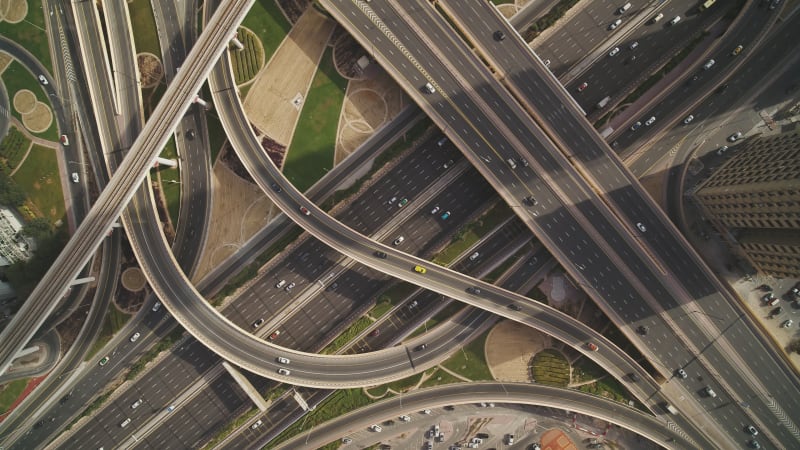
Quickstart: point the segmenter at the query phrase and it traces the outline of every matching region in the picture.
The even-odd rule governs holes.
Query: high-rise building
[[[800,277],[800,133],[791,133],[753,139],[742,144],[733,156],[695,189],[693,196],[708,218],[724,237],[761,272],[779,277]]]

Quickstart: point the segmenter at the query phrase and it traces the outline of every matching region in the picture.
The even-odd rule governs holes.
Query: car
[[[110,358],[110,356],[106,355],[108,356],[104,356],[99,362],[99,366],[104,366],[109,362]]]
[[[79,183],[80,180],[79,175],[77,172],[73,172],[71,175],[72,182],[75,183]]]
[[[714,92],[717,94],[720,94],[726,91],[729,86],[726,82],[725,84],[720,85]]]
[[[333,282],[333,283],[329,285],[326,289],[326,291],[332,291],[338,288],[338,282]]]
[[[418,306],[418,302],[417,300],[413,300],[410,304],[409,302],[408,308],[413,308]]]
[[[440,207],[439,206],[435,206],[431,211],[431,214],[435,214],[439,212],[440,211]]]
[[[637,328],[637,332],[642,335],[647,335],[649,330],[650,329],[646,326],[642,325]]]
[[[427,270],[426,269],[425,267],[418,265],[417,264],[414,268],[414,271],[421,274],[425,274]]]
[[[448,142],[448,138],[447,137],[443,137],[437,141],[437,146],[442,147]]]
[[[375,329],[371,331],[368,335],[368,336],[372,337],[376,337],[380,335],[380,330],[379,328],[375,328]]]
[[[776,9],[779,5],[781,1],[782,0],[772,0],[772,2],[770,4],[769,9],[772,10]]]
[[[715,61],[714,59],[710,59],[703,65],[703,69],[706,70],[708,70],[714,66],[715,65]]]
[[[250,426],[250,429],[254,430],[261,426],[263,423],[264,422],[260,419],[258,420]]]
[[[775,308],[770,312],[770,316],[772,317],[780,315],[783,311],[783,307],[779,306]]]
[[[279,289],[286,285],[286,281],[284,278],[277,283],[276,282],[275,287]]]
[[[195,137],[195,130],[191,129],[187,131],[186,135],[189,140],[193,140]]]
[[[436,91],[434,87],[433,87],[431,83],[426,83],[424,87],[424,91],[430,94],[434,94]]]
[[[397,208],[401,208],[408,204],[409,200],[406,198],[402,198],[404,199],[401,199],[397,206],[399,207]]]
[[[595,351],[595,352],[599,350],[599,347],[595,344],[591,342],[588,342],[586,345],[587,349],[591,351]]]
[[[541,447],[539,443],[534,443],[529,446],[529,450],[541,450]]]
[[[629,49],[632,50],[636,49],[639,45],[638,41],[634,41],[629,45]]]
[[[454,164],[454,161],[451,159],[444,163],[443,166],[444,169],[448,169],[450,167]]]
[[[174,403],[173,405],[169,405],[166,409],[166,412],[170,412],[174,411],[175,407]]]
[[[739,131],[737,131],[737,132],[729,136],[728,139],[729,142],[735,142],[741,138],[742,137],[742,133]]]
[[[642,232],[646,232],[646,227],[643,223],[639,222],[640,223],[636,223],[636,227]]]
[[[131,418],[126,418],[125,420],[121,422],[119,426],[122,428],[124,428],[130,424],[131,422]]]
[[[792,326],[793,324],[793,320],[791,319],[789,319],[785,321],[781,324],[782,329],[783,328],[788,328]]]
[[[501,30],[496,30],[493,35],[496,41],[501,41],[505,39],[505,35],[503,31]]]
[[[399,415],[399,420],[400,420],[404,422],[410,422],[411,420],[410,416],[406,415],[401,415],[400,417]]]
[[[48,85],[49,83],[45,76],[41,74],[37,76],[39,80],[42,85]]]
[[[475,436],[482,439],[489,439],[490,435],[487,433],[483,432],[475,434],[477,435]],[[481,406],[487,406],[486,403],[482,403]]]
[[[354,441],[350,438],[345,437],[341,439],[342,444],[349,444],[353,442]]]
[[[642,126],[642,122],[640,121],[638,121],[634,123],[630,128],[631,131],[635,131],[641,127]]]
[[[688,124],[692,122],[694,118],[694,116],[690,114],[685,118],[683,122],[684,124]]]
[[[280,193],[282,192],[282,188],[276,183],[272,182],[274,183],[271,183],[271,187],[276,193]]]
[[[69,139],[67,135],[66,134],[62,134],[60,137],[60,142],[65,146],[69,146]]]
[[[277,357],[277,359],[278,363],[286,365],[290,364],[291,360],[285,357]]]
[[[588,83],[586,82],[584,82],[577,88],[578,92],[582,92],[588,87]]]
[[[548,68],[551,63],[551,60],[547,59],[543,61],[544,65]]]
[[[618,8],[617,12],[618,14],[622,14],[632,7],[630,6],[632,6],[630,2],[629,2]]]
[[[284,289],[286,292],[290,292],[296,285],[296,283],[294,282],[292,282],[288,284]]]
[[[156,302],[152,308],[151,311],[155,312],[159,310],[161,306],[161,304],[160,302]]]
[[[748,442],[750,446],[755,449],[760,449],[761,447],[760,443],[756,440],[752,440]],[[773,9],[772,6],[771,9]]]
[[[415,346],[415,351],[421,351],[426,349],[428,344],[424,343],[422,344],[421,344],[416,347]]]
[[[716,392],[709,386],[708,386],[704,388],[704,391],[706,395],[712,398],[716,398],[717,396]]]
[[[669,24],[674,26],[675,25],[679,22],[680,22],[681,18],[680,16],[675,16],[674,18],[670,20]]]
[[[387,204],[393,204],[397,201],[397,197],[396,196],[392,196],[387,202]]]
[[[632,372],[628,374],[629,377],[632,382],[636,382],[640,381],[640,378],[636,373]]]
[[[283,368],[279,368],[277,371],[277,373],[285,376],[289,376],[291,373],[291,371],[287,369]]]
[[[140,336],[140,334],[139,332],[135,332],[130,338],[130,342],[136,342]]]
[[[265,319],[261,318],[258,319],[252,323],[252,328],[256,329],[257,328],[261,326],[265,321]]]
[[[536,206],[538,203],[538,201],[534,196],[530,195],[528,196],[526,196],[523,200],[524,203],[529,206]]]
[[[685,379],[689,376],[683,368],[677,370],[677,376],[682,379]]]
[[[769,292],[762,297],[762,301],[766,302],[767,303],[771,301],[775,298],[774,294],[771,292]]]
[[[655,116],[651,116],[645,123],[645,126],[649,126],[653,124],[656,120]]]
[[[738,45],[738,46],[734,48],[735,49],[731,52],[731,56],[736,56],[740,54],[743,49],[743,45]]]
[[[468,287],[466,291],[469,293],[476,295],[479,295],[481,292],[480,288],[476,287]]]
[[[143,400],[141,399],[139,399],[132,403],[130,407],[131,409],[135,409],[139,407],[143,402]]]
[[[621,26],[622,20],[620,19],[616,19],[615,21],[611,23],[608,27],[609,30],[612,30],[616,29],[620,24]]]
[[[441,215],[440,218],[443,220],[447,220],[450,216],[451,215],[450,211],[447,211]]]
[[[305,207],[301,205],[299,209],[301,213],[307,216],[310,216],[311,212]]]
[[[513,434],[508,434],[506,439],[507,443],[507,445],[512,445],[514,444],[515,438]]]
[[[387,255],[385,252],[379,251],[377,251],[374,253],[378,258],[383,259],[387,259]]]
[[[429,409],[425,409],[421,412],[424,414],[429,415],[431,414],[431,410]]]
[[[749,425],[745,428],[747,432],[753,436],[757,436],[758,435],[758,431],[753,425]]]
[[[369,427],[373,432],[381,432],[383,428],[376,424],[374,424]]]
[[[433,447],[431,442],[430,441],[426,441],[425,450],[432,450]]]
[[[396,245],[400,245],[403,241],[404,243],[404,236],[399,236],[393,241],[393,245],[398,246]]]
[[[527,263],[529,266],[533,266],[538,262],[538,258],[535,256],[533,256],[528,259]]]
[[[514,311],[521,311],[521,307],[518,305],[513,303],[506,306],[510,309]]]
[[[717,155],[721,155],[728,150],[729,147],[727,145],[723,145],[725,146],[722,146],[716,151]]]
[[[475,261],[480,255],[480,253],[476,251],[469,256],[469,260],[471,261]]]
[[[620,51],[619,47],[614,47],[608,54],[609,57],[612,57],[618,54]]]
[[[276,330],[270,335],[268,339],[270,340],[274,340],[281,334],[280,330]]]

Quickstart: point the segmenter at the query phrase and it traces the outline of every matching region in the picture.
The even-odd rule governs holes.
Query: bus
[[[716,0],[706,0],[701,4],[699,8],[698,7],[700,13],[708,9],[716,3]]]

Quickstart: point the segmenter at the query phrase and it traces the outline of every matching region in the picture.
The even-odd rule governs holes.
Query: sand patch
[[[505,320],[500,322],[492,329],[487,337],[485,349],[487,364],[495,380],[513,382],[530,382],[531,378],[528,367],[534,354],[552,346],[552,337],[519,323],[509,320]]]
[[[28,2],[25,0],[0,0],[0,22],[5,21],[12,24],[21,22],[26,16],[28,12]]]
[[[10,55],[4,52],[0,51],[0,74],[2,74],[11,63],[14,59]]]
[[[261,131],[279,144],[288,147],[300,115],[302,99],[306,97],[327,43],[335,26],[335,22],[322,15],[313,8],[309,8],[299,19],[268,63],[257,75],[243,105],[248,119]]]
[[[33,110],[29,113],[22,116],[22,122],[31,132],[38,133],[46,131],[52,123],[53,119],[52,109],[47,104],[37,101],[37,102]]]
[[[17,91],[12,101],[14,107],[19,113],[23,115],[33,113],[36,107],[38,101],[35,94],[31,91],[26,89],[24,89]]]

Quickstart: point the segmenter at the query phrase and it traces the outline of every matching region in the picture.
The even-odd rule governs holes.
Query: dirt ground
[[[322,15],[313,8],[308,8],[269,61],[256,77],[244,103],[245,112],[252,123],[275,141],[288,148],[302,109],[302,102],[306,97],[322,55],[336,23]]]
[[[335,165],[340,162],[356,149],[378,128],[395,117],[406,106],[407,101],[404,93],[385,71],[379,70],[374,78],[359,80],[351,80],[348,85],[343,108],[339,120],[338,133],[335,152]]]
[[[19,23],[24,19],[28,12],[28,2],[24,0],[0,0],[0,22],[4,21],[10,23]]]
[[[11,63],[13,59],[10,55],[4,52],[0,51],[0,74],[2,74]],[[1,3],[2,0],[0,0]]]
[[[197,271],[192,281],[197,282],[206,274],[238,249],[254,234],[268,222],[266,218],[280,213],[255,184],[249,183],[238,176],[224,164],[218,162],[214,167],[212,174],[213,191],[212,204],[212,209],[206,247]]]
[[[37,133],[46,131],[50,126],[53,120],[53,115],[50,106],[37,100],[35,94],[28,90],[20,90],[14,96],[12,102],[13,106],[22,116],[22,122],[25,127],[32,132]]]
[[[530,361],[534,354],[552,346],[552,340],[550,336],[513,321],[505,320],[498,323],[490,332],[487,338],[485,348],[487,364],[495,380],[511,382],[531,382],[528,369]]]

